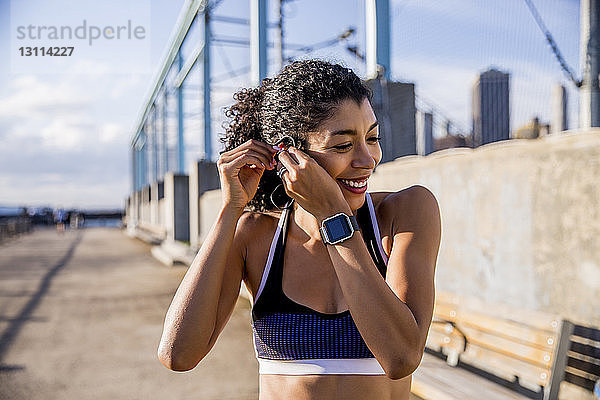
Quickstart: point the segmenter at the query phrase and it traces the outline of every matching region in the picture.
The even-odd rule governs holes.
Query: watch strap
[[[358,221],[355,215],[350,215],[349,218],[352,226],[355,232],[360,230],[360,225],[359,227]]]
[[[360,231],[360,227],[357,220],[356,216],[352,215],[348,215],[344,213],[340,213],[325,219],[322,223],[319,229],[323,242],[327,244],[334,244],[340,242],[332,242],[326,239],[326,235],[327,236],[324,232],[325,229],[324,226],[327,221],[335,217],[344,215],[343,216],[347,218],[346,221],[350,220],[351,229],[352,231],[350,235],[342,240],[343,241],[347,240],[353,236],[354,232]]]

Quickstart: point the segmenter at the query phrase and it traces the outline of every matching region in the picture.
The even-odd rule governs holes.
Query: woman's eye
[[[351,146],[351,144],[349,143],[345,143],[347,144],[344,144],[333,146],[334,149],[339,150],[346,150],[350,148]]]
[[[381,137],[377,136],[376,137],[372,137],[367,139],[367,141],[371,142],[372,143],[376,143],[381,141]]]

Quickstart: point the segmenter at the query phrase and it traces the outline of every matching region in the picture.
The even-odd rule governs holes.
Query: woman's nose
[[[374,169],[376,165],[376,161],[373,154],[371,154],[367,145],[365,144],[356,147],[355,156],[353,162],[353,167],[357,168],[368,169]]]

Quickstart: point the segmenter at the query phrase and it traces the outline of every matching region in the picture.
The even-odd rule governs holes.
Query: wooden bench
[[[505,306],[486,304],[473,299],[467,299],[444,293],[438,293],[434,313],[434,320],[430,329],[425,354],[420,366],[413,375],[412,393],[424,399],[446,400],[453,399],[529,399],[556,400],[560,390],[561,398],[574,399],[590,398],[594,384],[600,377],[600,330],[571,323],[554,315],[513,309]]]

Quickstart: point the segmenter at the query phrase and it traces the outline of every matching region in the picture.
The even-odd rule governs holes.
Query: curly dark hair
[[[228,108],[225,114],[229,121],[224,124],[225,134],[221,139],[225,146],[225,151],[229,151],[250,139],[254,139],[273,145],[285,135],[292,137],[299,149],[306,150],[307,133],[315,130],[320,124],[333,116],[339,104],[348,98],[359,104],[366,98],[371,100],[371,92],[351,69],[321,60],[303,60],[288,64],[276,77],[264,79],[258,88],[245,88],[234,94],[235,104]],[[281,182],[274,170],[265,170],[255,195],[247,207],[255,211],[264,211],[276,209],[269,196]]]

